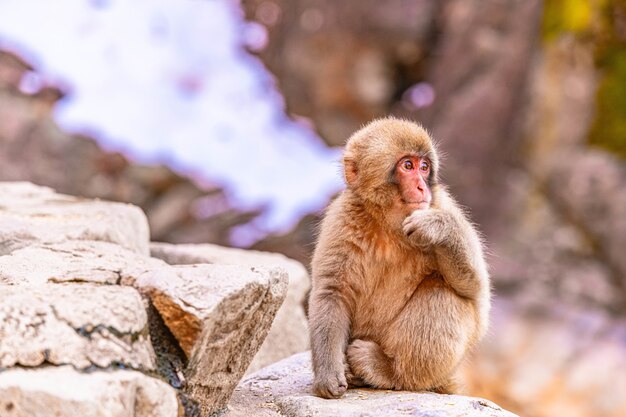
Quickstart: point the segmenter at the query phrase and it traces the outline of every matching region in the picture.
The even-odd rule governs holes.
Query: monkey
[[[322,220],[311,264],[312,285],[309,300],[309,323],[314,376],[313,393],[322,398],[339,398],[351,387],[362,386],[381,389],[457,393],[459,388],[456,378],[458,367],[466,355],[484,335],[488,326],[491,292],[482,239],[465,213],[438,179],[439,159],[435,144],[426,130],[415,122],[389,117],[373,121],[353,134],[346,143],[343,160],[346,188],[329,206]]]

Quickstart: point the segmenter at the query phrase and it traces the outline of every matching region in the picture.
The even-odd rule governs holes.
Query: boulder
[[[0,183],[0,254],[8,254],[15,250],[33,244],[59,243],[69,240],[88,240],[112,242],[140,254],[149,255],[149,231],[146,216],[138,207],[127,204],[87,200],[56,193],[51,189],[23,182]]]
[[[211,265],[171,266],[160,260],[144,256],[109,242],[72,240],[55,243],[37,244],[15,250],[0,258],[0,283],[7,284],[2,291],[11,295],[0,309],[6,317],[18,316],[19,320],[0,325],[0,335],[10,335],[0,340],[0,366],[24,365],[35,366],[47,361],[56,364],[70,363],[79,368],[117,364],[143,369],[155,369],[154,353],[147,337],[145,305],[134,289],[114,285],[119,284],[137,289],[148,299],[160,317],[159,326],[165,326],[174,338],[175,351],[179,346],[183,351],[173,360],[178,387],[184,387],[190,398],[198,403],[207,414],[218,411],[223,407],[263,342],[287,291],[287,274],[280,268],[252,267],[229,265]],[[136,310],[141,316],[140,327],[132,330],[120,327],[116,321],[116,309],[106,315],[97,308],[101,304],[115,306],[120,302],[131,312]],[[92,313],[101,315],[74,318],[73,326],[67,325],[58,314],[68,308],[78,308],[78,314]],[[30,340],[13,328],[29,329],[42,318],[45,325]],[[109,352],[110,345],[95,349],[104,342],[102,337],[129,336],[112,347],[125,346]],[[43,296],[42,306],[26,302],[32,294]],[[151,332],[150,336],[158,353],[162,340]],[[149,347],[149,356],[136,358],[133,349],[141,348],[139,354]],[[128,296],[110,300],[109,294],[132,294],[133,300],[127,300]],[[29,349],[18,349],[25,342]],[[54,301],[61,292],[62,300]]]
[[[515,415],[484,399],[450,395],[365,389],[350,389],[341,399],[333,400],[323,399],[312,395],[312,375],[309,351],[291,357],[268,367],[249,376],[238,385],[231,399],[226,417],[279,417],[283,416],[300,417],[332,416],[336,417],[389,416],[426,416],[449,417],[469,416],[511,417]]]
[[[23,366],[32,367],[47,363],[58,365],[70,364],[79,369],[95,367],[123,366],[145,370],[154,370],[154,352],[149,340],[147,325],[147,315],[141,298],[137,291],[131,288],[85,284],[58,284],[34,286],[0,286],[0,367]]]
[[[300,263],[281,254],[222,247],[214,244],[184,244],[176,245],[161,243],[151,243],[151,255],[173,265],[196,264],[220,264],[250,266],[279,266],[287,271],[289,280],[288,291],[284,303],[278,312],[265,341],[254,358],[247,371],[249,373],[296,353],[309,349],[309,339],[307,321],[303,307],[303,302],[310,286],[310,281],[306,268]]]
[[[179,417],[179,407],[175,390],[162,381],[132,370],[116,370],[81,373],[69,366],[34,369],[11,369],[0,373],[0,414],[4,417],[47,417],[51,416],[72,417]]]
[[[184,389],[190,398],[198,403],[204,415],[218,412],[225,407],[231,394],[266,337],[274,317],[284,298],[287,290],[287,277],[285,272],[279,268],[248,267],[229,265],[204,265],[173,266],[177,276],[173,279],[170,275],[154,271],[138,276],[133,284],[150,298],[165,323],[177,340],[188,359],[188,364],[184,372]]]

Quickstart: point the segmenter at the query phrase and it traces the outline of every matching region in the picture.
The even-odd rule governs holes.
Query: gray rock
[[[222,264],[231,265],[281,267],[287,271],[289,279],[288,291],[285,300],[277,314],[265,341],[254,358],[247,371],[251,373],[277,361],[308,349],[309,343],[307,320],[304,313],[303,303],[310,285],[310,280],[305,267],[300,263],[281,254],[222,247],[217,245],[209,244],[185,244],[175,245],[163,243],[151,243],[151,255],[172,265],[191,264]]]
[[[149,255],[149,232],[146,216],[138,207],[126,204],[81,199],[56,193],[47,187],[41,187],[25,182],[15,182],[13,183],[0,183],[0,254],[8,254],[15,250],[36,243],[46,244],[63,242],[69,240],[89,240],[111,242],[143,255]]]
[[[144,256],[109,242],[72,240],[44,245],[38,244],[15,250],[8,255],[0,256],[0,283],[11,284],[2,290],[10,295],[0,309],[9,320],[0,325],[0,335],[9,335],[0,340],[0,366],[26,365],[35,366],[47,361],[56,364],[70,363],[80,369],[94,365],[103,367],[119,363],[136,368],[155,369],[154,355],[147,337],[145,309],[140,296],[134,289],[101,284],[120,284],[137,289],[149,298],[187,358],[179,358],[180,364],[188,360],[189,366],[180,375],[190,397],[198,402],[207,414],[221,410],[264,340],[287,291],[287,274],[280,268],[252,267],[229,265],[213,265],[171,266],[160,260]],[[137,328],[123,328],[123,311],[118,311],[118,304],[141,316]],[[40,326],[35,334],[27,338],[15,329]],[[40,303],[29,303],[27,298],[34,295]],[[111,344],[109,339],[118,336],[123,339]],[[67,313],[59,319],[60,311]]]
[[[150,270],[170,271],[173,276],[174,271],[162,261],[144,256],[115,244],[99,241],[73,240],[43,245],[37,244],[14,250],[8,255],[0,256],[0,283],[13,285],[22,284],[28,284],[35,285],[48,283],[71,282],[84,282],[104,284],[119,284],[122,277],[126,277],[128,282],[132,280],[128,277],[134,277]]]
[[[174,278],[168,274],[163,274],[158,271],[147,272],[137,278],[133,284],[144,293],[149,295],[154,305],[188,357],[188,365],[184,373],[186,393],[199,404],[204,415],[218,412],[225,407],[232,392],[265,339],[275,315],[285,296],[287,289],[287,277],[285,272],[277,268],[206,265],[173,266],[177,274]]]
[[[347,391],[343,398],[336,400],[327,400],[313,396],[311,392],[313,377],[310,362],[310,353],[304,352],[293,356],[249,376],[240,383],[232,396],[227,417],[242,417],[246,416],[265,417],[287,416],[292,417],[326,417],[330,416],[351,417],[381,416],[458,417],[480,416],[503,417],[514,417],[515,415],[484,399],[452,395],[365,389],[352,389]]]
[[[2,417],[177,417],[179,413],[179,406],[174,389],[158,379],[152,378],[139,372],[127,370],[100,371],[88,373],[81,373],[68,366],[35,369],[13,369],[0,373],[0,408]]]
[[[112,286],[99,286],[87,284],[58,284],[35,286],[0,286],[0,367],[23,366],[37,366],[47,363],[58,365],[70,364],[79,369],[122,365],[136,369],[151,370],[155,368],[154,353],[148,337],[147,316],[141,297],[135,289]]]

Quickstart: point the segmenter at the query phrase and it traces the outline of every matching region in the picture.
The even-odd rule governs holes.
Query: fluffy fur
[[[455,373],[466,352],[486,333],[490,303],[490,282],[479,236],[465,215],[438,180],[439,160],[431,138],[423,128],[412,122],[388,118],[375,121],[355,133],[346,144],[344,167],[347,188],[329,207],[322,224],[312,263],[312,288],[309,305],[309,314],[314,372],[314,392],[324,398],[339,398],[349,386],[362,385],[385,389],[430,390],[445,393],[456,392]],[[431,166],[428,182],[433,198],[429,209],[411,211],[401,201],[394,171],[397,162],[406,155],[416,155],[430,159]]]

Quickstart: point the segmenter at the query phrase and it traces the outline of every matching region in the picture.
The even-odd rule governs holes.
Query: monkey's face
[[[438,162],[436,150],[428,133],[420,125],[408,121],[389,118],[374,121],[355,133],[348,141],[344,158],[345,175],[348,186],[361,200],[370,202],[385,210],[392,209],[396,217],[406,216],[415,210],[429,208],[436,194]]]
[[[432,162],[427,156],[407,155],[399,160],[395,166],[393,175],[394,183],[398,186],[400,204],[410,211],[425,209],[431,208],[432,194],[430,187]]]

